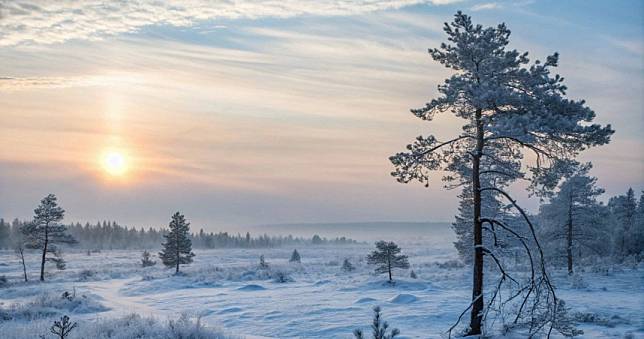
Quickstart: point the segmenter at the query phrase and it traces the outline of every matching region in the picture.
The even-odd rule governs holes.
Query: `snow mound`
[[[340,288],[339,291],[346,292],[356,291],[389,289],[393,289],[401,291],[423,291],[431,289],[429,283],[421,281],[415,281],[399,280],[391,282],[387,281],[378,280],[374,281],[370,281],[364,284],[355,286],[349,287]]]
[[[266,288],[262,286],[254,284],[251,284],[247,285],[237,288],[237,290],[242,291],[257,291],[266,290]]]
[[[331,283],[331,280],[326,279],[324,280],[320,280],[315,282],[314,285],[315,286],[320,286],[325,285]]]
[[[430,285],[427,283],[420,281],[408,281],[403,280],[395,282],[395,286],[397,289],[409,291],[417,291],[426,290],[430,289]]]
[[[185,289],[208,288],[217,288],[222,287],[222,285],[213,281],[200,277],[194,278],[190,277],[173,275],[169,277],[152,277],[144,278],[141,280],[128,282],[121,290],[122,293],[128,296],[139,296],[143,295],[164,293],[176,290]]]
[[[418,300],[418,299],[415,295],[409,294],[399,294],[394,297],[388,300],[389,302],[399,304],[406,304],[414,302]]]
[[[355,301],[354,300],[354,304],[360,304],[373,302],[377,301],[376,299],[368,297],[365,297],[358,299]]]
[[[221,314],[234,313],[243,311],[243,309],[238,307],[231,307],[222,310],[217,313]]]
[[[96,295],[87,293],[78,295],[74,292],[67,292],[60,294],[53,291],[46,291],[36,296],[32,301],[22,304],[14,304],[5,309],[0,307],[0,319],[8,320],[15,319],[31,320],[72,313],[75,314],[85,314],[102,312],[110,310],[98,301],[102,299]]]

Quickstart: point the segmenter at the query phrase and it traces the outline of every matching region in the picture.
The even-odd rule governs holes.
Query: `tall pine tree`
[[[641,248],[641,244],[633,243],[636,239],[635,234],[637,203],[633,189],[629,188],[626,194],[610,198],[608,205],[612,215],[616,223],[618,236],[616,240],[616,244],[618,251],[620,257],[624,257],[629,255],[638,254]]]
[[[162,244],[163,248],[159,255],[164,265],[168,267],[175,267],[176,269],[175,273],[178,273],[181,264],[188,264],[192,262],[192,258],[196,255],[191,250],[192,246],[189,231],[189,224],[185,219],[184,215],[177,212],[172,216],[172,219],[169,225],[169,233],[163,236],[166,240],[166,242]]]
[[[577,170],[560,184],[557,194],[552,197],[548,204],[541,206],[540,211],[541,226],[543,227],[542,233],[549,247],[553,247],[556,254],[565,253],[566,263],[569,274],[573,274],[574,253],[582,253],[582,247],[601,255],[601,244],[597,244],[598,241],[605,241],[608,235],[605,231],[603,220],[607,217],[601,213],[606,209],[597,202],[597,197],[604,193],[604,189],[596,187],[597,178],[587,175],[592,165],[588,164],[580,165]]]
[[[471,219],[474,250],[469,335],[481,335],[484,316],[484,255],[494,259],[493,249],[484,247],[483,231],[494,233],[505,232],[512,234],[512,228],[500,220],[484,217],[481,212],[487,191],[495,192],[511,204],[518,213],[531,225],[526,213],[503,188],[517,179],[530,179],[532,188],[552,189],[569,169],[571,161],[584,149],[608,143],[613,129],[592,123],[596,113],[583,102],[566,98],[566,88],[560,75],[552,75],[551,70],[558,65],[558,54],[549,55],[545,62],[530,63],[528,55],[508,48],[510,31],[503,23],[491,28],[473,24],[469,16],[458,11],[453,22],[444,26],[448,42],[429,51],[433,59],[453,71],[453,75],[438,86],[440,96],[419,109],[411,110],[416,117],[431,122],[437,114],[450,113],[463,120],[462,132],[444,141],[432,135],[426,137],[420,136],[403,152],[391,157],[395,170],[392,174],[400,182],[405,183],[416,180],[428,185],[431,171],[449,171],[444,178],[449,187],[471,186],[472,213]],[[545,308],[549,314],[535,318],[534,307],[530,307],[530,316],[523,318],[520,309],[515,321],[542,319],[554,326],[553,318],[556,313],[556,299],[543,264],[539,272],[543,278],[531,279],[529,284],[546,283],[552,298],[540,298],[531,292],[523,298],[532,298],[535,303],[544,300],[555,300]],[[535,163],[524,163],[526,159],[536,159]],[[492,292],[490,296],[495,299],[499,294]],[[525,157],[526,152],[532,153],[533,157]],[[543,328],[540,323],[531,328]]]
[[[644,250],[644,191],[641,191],[635,218],[635,230],[633,233],[633,241],[636,246],[635,252],[641,255]]]
[[[33,221],[23,226],[21,230],[25,238],[26,246],[29,248],[42,250],[41,259],[40,280],[44,282],[45,262],[50,261],[58,263],[61,259],[56,255],[59,253],[57,244],[70,244],[76,242],[74,238],[66,233],[66,226],[59,223],[63,220],[65,211],[57,203],[57,199],[54,194],[50,194],[41,200],[40,204],[34,211],[34,217]],[[54,257],[48,257],[48,254],[54,254]]]

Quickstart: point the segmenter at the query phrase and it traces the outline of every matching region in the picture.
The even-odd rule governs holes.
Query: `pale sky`
[[[389,175],[392,167],[387,159],[420,134],[450,135],[459,131],[460,121],[447,115],[428,124],[408,113],[436,96],[436,87],[450,73],[428,56],[427,49],[445,40],[441,27],[459,9],[473,16],[475,22],[491,25],[505,21],[512,31],[512,46],[541,60],[556,50],[561,55],[558,73],[566,78],[571,98],[585,98],[602,123],[611,123],[616,131],[610,145],[586,152],[582,159],[594,162],[593,173],[609,194],[623,193],[627,188],[644,189],[644,65],[643,1],[507,1],[489,2],[441,0],[271,1],[148,1],[113,3],[98,1],[0,1],[0,217],[29,219],[38,200],[54,192],[67,212],[66,221],[114,220],[130,226],[165,226],[173,212],[179,210],[196,226],[210,230],[255,224],[295,222],[406,221],[450,221],[457,210],[456,191],[445,191],[437,179],[427,189],[418,184],[399,184]],[[515,188],[522,204],[533,207],[537,204]]]

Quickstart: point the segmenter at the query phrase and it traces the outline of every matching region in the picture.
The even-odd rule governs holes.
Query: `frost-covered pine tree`
[[[11,235],[11,229],[9,224],[5,222],[3,218],[0,218],[0,249],[8,249],[12,247],[14,247],[12,243]]]
[[[640,195],[635,218],[635,231],[633,237],[633,241],[636,246],[635,252],[639,253],[641,255],[644,251],[644,191],[642,191]]]
[[[395,339],[401,332],[396,328],[390,328],[388,323],[382,319],[381,310],[382,309],[378,306],[373,307],[374,315],[371,326],[372,339]],[[364,333],[361,329],[357,329],[353,331],[354,339],[366,339]]]
[[[168,267],[175,267],[175,273],[179,273],[179,268],[181,264],[188,264],[192,262],[195,255],[192,251],[192,247],[189,230],[189,224],[185,219],[184,215],[177,212],[172,216],[172,219],[169,225],[169,233],[164,235],[166,241],[162,244],[163,250],[159,253],[159,257],[164,265]]]
[[[55,262],[59,268],[62,258],[58,255],[59,251],[57,245],[62,244],[71,244],[76,242],[73,237],[66,233],[66,226],[59,223],[63,220],[65,211],[57,203],[57,199],[54,194],[50,194],[41,200],[40,204],[34,211],[34,219],[29,223],[23,226],[21,230],[24,237],[26,247],[43,251],[41,257],[40,280],[44,282],[45,264],[48,261]],[[51,254],[55,256],[47,256]]]
[[[301,261],[301,257],[296,248],[292,253],[291,258],[290,256],[289,262],[293,262],[300,263]]]
[[[398,268],[405,269],[409,268],[408,256],[399,254],[401,250],[399,246],[393,242],[379,241],[375,243],[377,249],[371,253],[367,258],[368,263],[372,265],[377,265],[375,272],[379,274],[387,273],[389,278],[389,282],[393,282],[392,275],[393,269]]]
[[[642,244],[634,243],[634,239],[637,205],[633,189],[629,188],[626,194],[610,198],[608,205],[617,227],[617,232],[618,236],[616,240],[617,251],[620,257],[623,257],[634,254],[638,254],[638,246],[641,251]]]
[[[472,265],[474,257],[473,238],[472,217],[474,213],[474,208],[471,185],[463,187],[459,199],[458,215],[455,216],[455,220],[452,224],[452,228],[456,235],[456,240],[454,244],[462,261],[468,265]],[[481,216],[503,220],[507,220],[506,211],[497,194],[491,191],[487,191],[482,194],[481,204]],[[483,234],[483,244],[487,247],[496,245],[501,246],[502,244],[497,241],[495,242],[490,233]]]
[[[603,189],[596,186],[597,178],[587,175],[592,164],[579,165],[575,172],[561,183],[557,192],[548,203],[540,207],[540,224],[543,229],[541,233],[549,248],[554,248],[556,257],[562,252],[565,256],[568,273],[573,275],[573,261],[577,253],[581,253],[582,249],[592,251],[598,254],[608,254],[602,252],[601,245],[610,235],[605,228],[606,213],[602,213],[606,208],[598,203],[597,197],[604,193]]]
[[[566,89],[561,76],[551,74],[551,69],[558,65],[558,53],[548,56],[545,62],[536,61],[530,66],[528,54],[508,49],[510,30],[503,24],[493,27],[475,26],[467,15],[457,11],[454,21],[444,26],[448,42],[428,51],[433,59],[454,71],[453,75],[438,87],[440,96],[419,109],[412,110],[413,115],[430,123],[437,114],[448,112],[463,120],[462,133],[442,141],[432,135],[426,137],[420,136],[403,152],[391,157],[395,170],[392,174],[399,182],[406,183],[416,180],[428,186],[431,172],[446,171],[450,173],[443,178],[449,188],[471,185],[473,212],[471,216],[474,252],[472,300],[468,335],[481,335],[485,304],[483,280],[484,254],[492,257],[492,251],[483,245],[484,223],[486,232],[511,232],[512,228],[501,221],[483,217],[481,213],[485,192],[490,191],[497,193],[515,208],[530,223],[526,214],[503,187],[518,179],[530,179],[532,189],[553,189],[562,176],[570,171],[570,164],[580,151],[590,147],[608,143],[613,130],[609,127],[591,124],[596,114],[581,100],[566,99]],[[548,292],[554,296],[554,291],[547,278],[531,282],[548,282]],[[550,316],[544,318],[551,323],[556,309],[549,308]],[[524,158],[535,159],[534,163],[526,163],[528,171],[523,165]],[[532,153],[532,157],[525,157],[525,151]],[[541,272],[546,275],[544,267]]]

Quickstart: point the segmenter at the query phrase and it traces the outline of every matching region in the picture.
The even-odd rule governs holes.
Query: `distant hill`
[[[283,234],[291,234],[295,236],[304,236],[309,237],[316,233],[323,237],[332,238],[344,236],[358,240],[370,241],[378,239],[407,240],[432,240],[453,241],[454,235],[450,227],[452,223],[446,222],[402,222],[376,221],[371,222],[329,223],[307,223],[273,224],[260,225],[244,228],[252,233]]]

